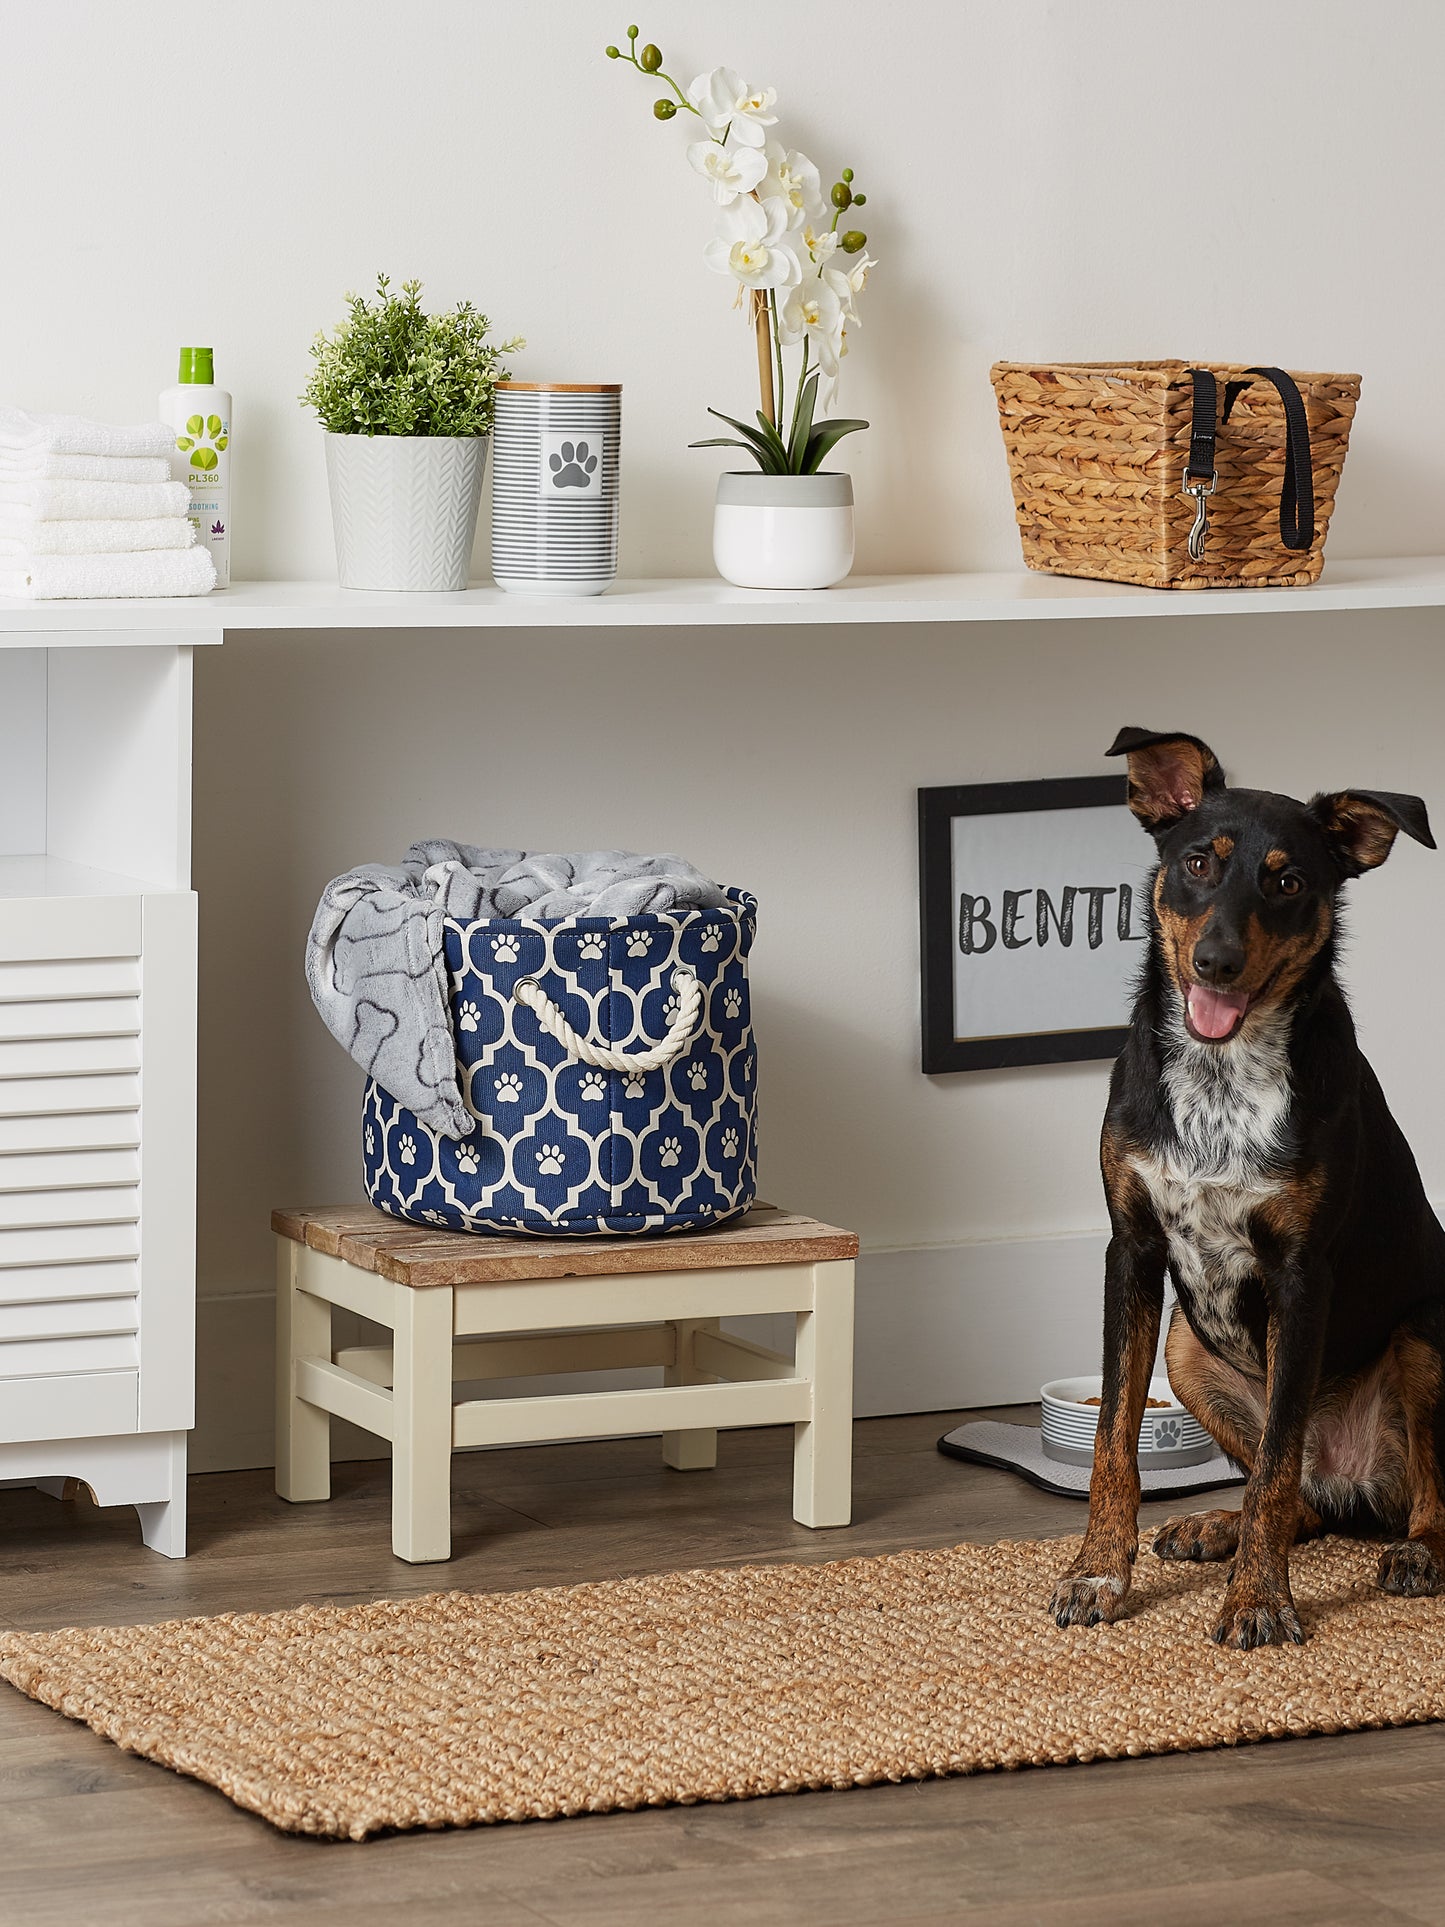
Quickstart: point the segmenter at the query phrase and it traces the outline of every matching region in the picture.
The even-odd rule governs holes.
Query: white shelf
[[[851,578],[844,586],[828,591],[750,591],[710,579],[622,581],[601,597],[527,597],[484,587],[439,594],[348,591],[324,582],[253,582],[200,598],[35,603],[0,597],[0,648],[174,641],[219,642],[226,631],[325,629],[522,628],[1016,621],[1208,616],[1445,606],[1445,556],[1329,561],[1320,582],[1310,587],[1188,592],[1150,590],[1026,572]]]
[[[0,857],[0,901],[124,896],[139,896],[155,890],[158,886],[142,879],[41,854]]]

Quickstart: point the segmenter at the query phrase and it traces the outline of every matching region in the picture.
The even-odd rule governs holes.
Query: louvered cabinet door
[[[191,1423],[192,1278],[194,1141],[194,900],[187,892],[157,895],[8,902],[0,915],[0,1443],[183,1428]]]

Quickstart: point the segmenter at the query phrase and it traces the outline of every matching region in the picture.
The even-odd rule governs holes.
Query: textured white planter
[[[851,570],[854,554],[854,518],[851,476],[841,473],[787,476],[742,471],[719,476],[714,525],[714,562],[721,576],[739,586],[761,588],[825,588],[842,580]]]
[[[325,434],[325,444],[340,584],[343,588],[436,592],[467,587],[487,448],[487,436],[459,438]]]

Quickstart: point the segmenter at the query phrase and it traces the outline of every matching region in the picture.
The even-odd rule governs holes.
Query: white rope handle
[[[635,1054],[592,1043],[577,1034],[560,1010],[532,977],[520,978],[512,989],[513,1000],[532,1010],[542,1028],[561,1044],[568,1053],[587,1065],[619,1072],[646,1072],[666,1067],[680,1054],[696,1027],[702,1006],[702,987],[696,975],[690,970],[679,966],[673,973],[672,984],[679,997],[679,1010],[665,1038],[658,1044]]]

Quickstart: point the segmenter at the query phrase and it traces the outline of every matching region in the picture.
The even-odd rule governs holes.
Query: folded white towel
[[[189,548],[197,538],[197,527],[189,518],[176,516],[133,520],[40,520],[12,508],[0,507],[0,558],[27,558],[33,555],[128,553]]]
[[[183,550],[108,555],[36,556],[18,568],[0,563],[0,593],[30,600],[199,596],[215,588],[216,570],[208,549],[198,546]]]
[[[150,483],[48,480],[16,482],[0,480],[0,504],[30,511],[36,519],[145,519],[186,514],[190,496],[184,483],[176,481]]]
[[[116,457],[158,457],[167,455],[174,443],[174,431],[159,421],[121,427],[64,414],[32,414],[22,409],[0,407],[0,449],[16,452],[46,452],[59,455],[102,455]]]
[[[11,453],[0,447],[0,480],[76,480],[145,483],[163,482],[171,478],[171,465],[165,457],[144,457],[128,458],[97,455],[69,455],[44,452]]]

